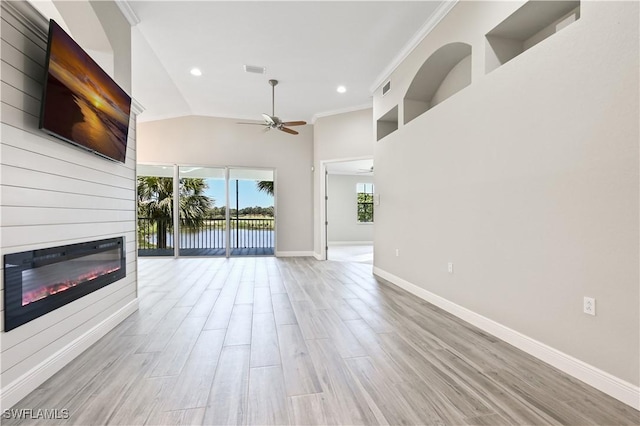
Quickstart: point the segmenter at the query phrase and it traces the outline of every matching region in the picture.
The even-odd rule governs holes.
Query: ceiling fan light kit
[[[275,116],[275,86],[278,85],[278,80],[271,79],[268,81],[272,88],[272,114],[270,115],[263,113],[262,116],[265,122],[264,124],[260,124],[265,126],[265,131],[275,129],[294,135],[296,135],[300,133],[287,127],[306,125],[306,121],[291,121],[285,122],[281,121],[279,117]],[[240,124],[257,124],[255,123],[237,123]]]

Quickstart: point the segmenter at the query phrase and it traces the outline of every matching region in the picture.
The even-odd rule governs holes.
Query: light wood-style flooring
[[[353,245],[333,244],[329,244],[328,253],[328,259],[334,261],[340,261],[353,262],[366,263],[373,266],[373,244],[361,244]]]
[[[69,409],[69,420],[52,420],[48,424],[196,424],[261,425],[274,424],[411,425],[415,424],[454,425],[639,424],[640,413],[437,308],[371,275],[371,265],[345,262],[319,262],[309,258],[285,258],[260,257],[223,259],[141,259],[139,264],[140,310],[14,407],[18,408]],[[4,419],[5,424],[21,423]]]

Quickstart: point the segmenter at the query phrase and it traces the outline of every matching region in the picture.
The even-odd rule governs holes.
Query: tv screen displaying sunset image
[[[130,96],[123,90],[89,56],[61,27],[52,20],[50,24],[47,60],[47,73],[40,120],[40,128],[55,136],[93,151],[107,157],[125,163],[131,100]]]

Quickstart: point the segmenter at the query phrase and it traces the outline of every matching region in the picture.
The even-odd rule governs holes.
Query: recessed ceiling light
[[[190,71],[191,74],[195,76],[200,76],[202,75],[202,71],[198,68],[192,68]]]
[[[345,93],[346,91],[346,87],[344,86],[338,86],[337,88],[337,92],[340,93]]]

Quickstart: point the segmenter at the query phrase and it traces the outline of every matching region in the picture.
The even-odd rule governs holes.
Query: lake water
[[[231,247],[250,248],[274,247],[275,235],[274,230],[262,230],[232,229],[230,237]],[[188,233],[181,233],[180,238],[180,248],[226,248],[224,231],[221,228],[216,230],[203,230],[198,232]],[[155,245],[157,239],[156,235],[149,235],[148,242]],[[167,245],[173,247],[173,235],[167,235]]]

